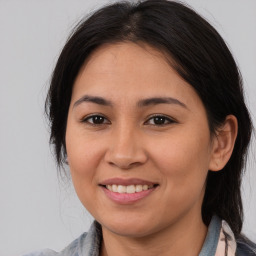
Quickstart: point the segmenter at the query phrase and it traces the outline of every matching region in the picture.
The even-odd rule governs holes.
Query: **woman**
[[[240,189],[242,170],[246,161],[247,149],[251,137],[252,125],[243,97],[242,82],[236,63],[223,40],[213,27],[192,10],[180,3],[162,0],[151,0],[132,4],[128,2],[117,3],[103,8],[78,25],[62,50],[53,74],[46,105],[51,123],[51,141],[55,148],[57,162],[61,166],[66,162],[69,166],[73,183],[80,201],[96,220],[89,231],[73,242],[59,254],[52,251],[42,251],[40,255],[77,255],[81,256],[94,255],[201,255],[256,255],[256,248],[254,244],[241,235],[243,212]]]

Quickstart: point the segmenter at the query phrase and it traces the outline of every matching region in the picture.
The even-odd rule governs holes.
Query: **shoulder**
[[[60,252],[58,252],[48,249],[24,255],[22,256],[81,256],[98,255],[102,238],[102,232],[100,224],[98,222],[94,221],[91,226],[89,230],[89,231],[84,233],[70,244],[63,250]]]
[[[256,244],[254,243],[244,236],[240,236],[236,239],[237,245],[237,250],[236,255],[239,256],[256,256]]]
[[[79,252],[79,248],[81,243],[81,241],[85,239],[87,235],[87,233],[83,233],[82,235],[75,240],[62,250],[63,251],[57,252],[55,251],[50,249],[46,249],[29,253],[21,256],[72,256],[80,256]]]
[[[58,253],[52,250],[48,249],[43,249],[45,250],[36,251],[29,253],[24,255],[24,254],[21,256],[55,256],[59,255]]]

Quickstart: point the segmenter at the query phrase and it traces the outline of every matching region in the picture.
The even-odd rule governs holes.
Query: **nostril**
[[[117,167],[121,169],[127,170],[145,163],[148,159],[146,154],[142,147],[140,146],[134,147],[136,146],[132,147],[127,146],[127,147],[123,146],[119,146],[111,145],[109,149],[107,150],[106,150],[104,159],[109,165]]]
[[[140,165],[142,163],[138,162],[131,162],[133,161],[126,159],[127,160],[123,160],[125,159],[121,160],[120,159],[115,161],[111,161],[108,163],[112,166],[115,166],[120,168],[121,169],[128,170],[135,167]]]

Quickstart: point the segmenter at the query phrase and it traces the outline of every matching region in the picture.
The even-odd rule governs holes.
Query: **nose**
[[[144,164],[147,160],[147,156],[146,151],[143,144],[141,136],[134,128],[129,128],[127,126],[121,127],[113,131],[109,141],[109,145],[105,155],[105,159],[109,164],[117,167],[124,170],[127,170],[140,165]]]

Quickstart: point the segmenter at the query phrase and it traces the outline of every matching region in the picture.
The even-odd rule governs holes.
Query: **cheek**
[[[69,121],[67,125],[66,136],[66,147],[68,158],[70,168],[71,172],[75,172],[79,175],[87,175],[91,172],[93,172],[92,166],[95,166],[99,160],[100,154],[100,150],[99,143],[93,138],[85,133],[84,129],[73,122]]]
[[[82,137],[74,136],[67,141],[67,150],[69,165],[72,181],[78,197],[83,205],[90,211],[97,203],[97,197],[96,190],[98,186],[97,181],[97,166],[99,165],[101,158],[101,151],[99,147],[94,143],[87,140],[85,141]]]
[[[72,123],[68,123],[66,134],[66,146],[67,152],[70,171],[73,183],[80,200],[85,197],[89,196],[93,196],[93,192],[92,188],[97,187],[97,180],[96,176],[97,174],[96,170],[102,158],[103,149],[99,142],[98,144],[96,140],[91,138],[85,135],[83,130],[78,128],[74,125]]]
[[[76,145],[76,146],[67,147],[67,152],[69,160],[69,165],[72,178],[75,187],[79,187],[82,186],[87,185],[89,190],[89,186],[96,185],[97,183],[97,173],[96,171],[102,159],[102,149],[91,143],[89,144],[84,144],[80,139]],[[90,145],[89,147],[85,145]]]
[[[188,131],[180,135],[173,136],[161,143],[154,143],[154,147],[152,147],[151,154],[153,160],[156,167],[161,173],[166,187],[171,194],[174,190],[181,194],[185,194],[189,196],[192,192],[197,193],[201,192],[204,186],[206,177],[208,172],[208,167],[210,158],[209,141],[208,133],[202,134]]]

